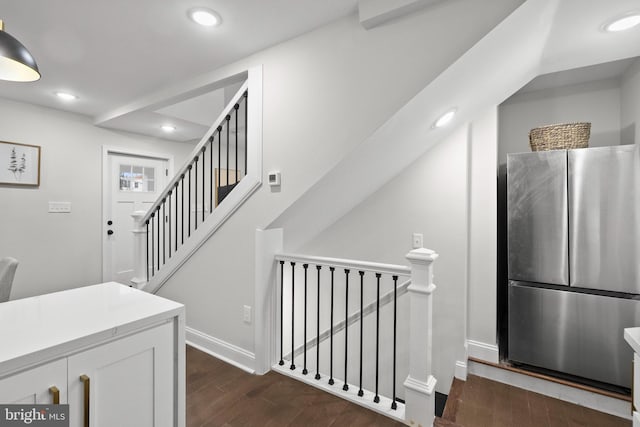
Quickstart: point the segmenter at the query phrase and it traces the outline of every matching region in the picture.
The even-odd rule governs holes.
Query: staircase
[[[148,211],[134,212],[134,277],[131,282],[137,288],[156,293],[171,276],[242,204],[260,186],[262,179],[262,142],[261,138],[262,112],[261,67],[248,70],[246,80],[217,118],[182,166],[164,189]]]

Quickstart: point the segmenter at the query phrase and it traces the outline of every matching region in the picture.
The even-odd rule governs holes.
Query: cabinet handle
[[[90,378],[86,375],[82,374],[79,378],[83,382],[84,386],[84,427],[89,427],[90,401]]]
[[[49,391],[52,396],[52,403],[56,405],[58,405],[60,402],[59,393],[59,389],[55,386],[51,386],[49,389]]]

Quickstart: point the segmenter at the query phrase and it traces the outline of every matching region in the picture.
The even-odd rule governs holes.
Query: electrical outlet
[[[251,306],[244,305],[243,310],[243,321],[248,324],[252,323],[251,322]]]
[[[412,238],[412,245],[413,249],[418,249],[423,247],[423,234],[417,233],[413,233]]]

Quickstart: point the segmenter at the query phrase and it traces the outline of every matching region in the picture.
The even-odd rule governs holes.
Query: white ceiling
[[[220,91],[207,94],[203,89],[188,96],[161,97],[167,90],[270,46],[291,38],[361,9],[385,4],[385,0],[176,0],[168,1],[146,0],[0,0],[0,17],[5,23],[6,31],[21,41],[36,58],[43,77],[38,82],[26,83],[0,82],[0,96],[90,116],[98,125],[179,141],[199,139],[207,128],[206,119],[194,112],[208,109],[214,118],[220,111],[220,100],[229,98]],[[530,22],[528,29],[521,29],[527,36],[511,57],[512,68],[524,67],[534,59],[528,51],[543,43],[542,55],[537,57],[539,71],[544,74],[591,64],[598,64],[638,55],[640,33],[638,29],[622,34],[608,34],[601,30],[603,23],[613,17],[638,8],[638,0],[527,0],[519,13],[527,13],[526,9],[543,2],[548,11],[545,17]],[[187,11],[198,5],[217,10],[224,22],[220,27],[208,28],[196,25],[187,18]],[[425,7],[435,2],[431,0],[402,0],[399,9]],[[77,101],[66,104],[54,96],[54,91],[68,91],[80,96]],[[161,132],[158,126],[169,119],[178,127],[170,136]],[[393,19],[400,11],[385,11],[370,19]],[[500,71],[502,86],[507,85],[503,77],[508,74],[506,69]],[[131,107],[150,99],[155,100],[139,108]],[[238,79],[224,84],[237,85]],[[219,84],[206,90],[221,89]],[[485,57],[481,64],[492,63]],[[469,80],[469,74],[459,78]]]
[[[638,58],[633,57],[594,65],[555,72],[538,76],[513,95],[515,96],[519,94],[533,92],[541,90],[552,89],[609,79],[620,79],[626,71]]]
[[[206,0],[175,0],[169,1],[147,0],[0,0],[0,18],[5,22],[5,30],[23,43],[35,57],[42,75],[39,81],[31,83],[0,82],[0,97],[16,100],[96,117],[119,108],[149,94],[213,70],[265,48],[304,33],[338,18],[357,12],[357,0],[244,0],[240,1]],[[175,115],[177,124],[193,123],[192,131],[197,132],[198,126],[203,126],[201,116],[187,116],[195,108],[189,103],[145,113],[149,120],[162,121],[164,117]],[[219,27],[200,27],[187,18],[187,10],[198,6],[210,7],[221,15],[223,22]],[[54,96],[55,91],[68,91],[80,97],[77,101],[64,103]],[[210,102],[217,105],[221,94],[197,99],[198,105]],[[190,136],[173,135],[170,139],[189,140]],[[128,130],[146,132],[130,124]]]

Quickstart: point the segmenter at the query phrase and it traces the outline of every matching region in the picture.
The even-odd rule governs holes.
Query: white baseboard
[[[185,329],[186,335],[185,340],[187,344],[252,374],[255,374],[255,354],[241,348],[187,326]]]
[[[631,419],[631,404],[630,402],[562,384],[557,383],[507,370],[477,362],[469,361],[469,373],[537,393],[590,408],[626,419]]]
[[[499,353],[497,345],[493,344],[489,344],[477,341],[471,340],[467,340],[467,344],[468,356],[478,359],[493,363],[499,363]]]
[[[464,361],[456,361],[454,373],[455,378],[459,379],[463,381],[466,381],[467,377],[467,363]]]

